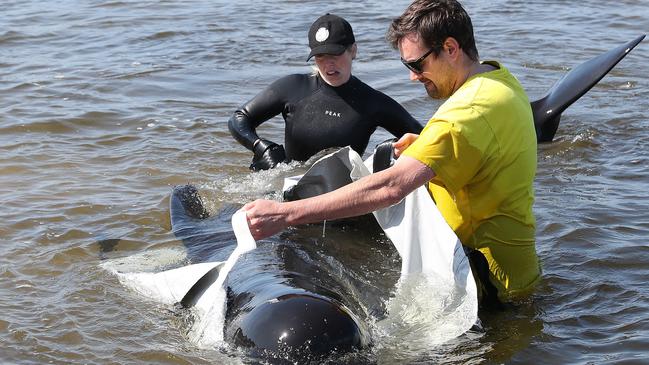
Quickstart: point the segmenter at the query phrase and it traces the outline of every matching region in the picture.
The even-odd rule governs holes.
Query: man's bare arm
[[[362,215],[397,203],[414,190],[432,179],[436,175],[430,168],[414,158],[403,156],[397,160],[394,166],[380,172],[368,176],[334,191],[308,199],[282,203],[265,200],[260,200],[247,204],[243,208],[246,212],[251,233],[255,239],[265,238],[282,230],[289,226]]]

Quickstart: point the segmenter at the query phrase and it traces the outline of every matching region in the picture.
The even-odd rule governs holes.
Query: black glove
[[[266,170],[274,167],[279,163],[284,162],[286,158],[284,147],[273,142],[263,139],[259,139],[253,147],[254,156],[251,164],[250,169],[254,171]]]
[[[375,151],[373,161],[373,173],[383,170],[393,165],[395,161],[393,143],[398,140],[395,138],[391,138],[382,142],[375,147]]]

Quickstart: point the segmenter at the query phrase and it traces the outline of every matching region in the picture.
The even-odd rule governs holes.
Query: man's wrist
[[[292,226],[302,224],[299,214],[296,210],[295,202],[282,202],[280,205],[281,209],[283,209],[284,221],[285,226]]]

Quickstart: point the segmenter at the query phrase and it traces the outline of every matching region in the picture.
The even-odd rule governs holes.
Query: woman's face
[[[322,78],[326,83],[334,87],[337,87],[347,82],[351,76],[352,61],[356,56],[356,52],[357,48],[355,43],[340,55],[335,55],[323,54],[315,56],[315,62]]]

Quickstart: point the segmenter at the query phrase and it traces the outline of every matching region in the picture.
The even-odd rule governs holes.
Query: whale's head
[[[330,298],[305,293],[283,295],[257,306],[241,318],[236,329],[231,332],[233,336],[232,341],[239,346],[255,349],[255,352],[267,352],[286,355],[292,357],[297,354],[311,357],[324,356],[333,352],[340,353],[363,347],[367,343],[365,333],[354,315],[345,306]]]

